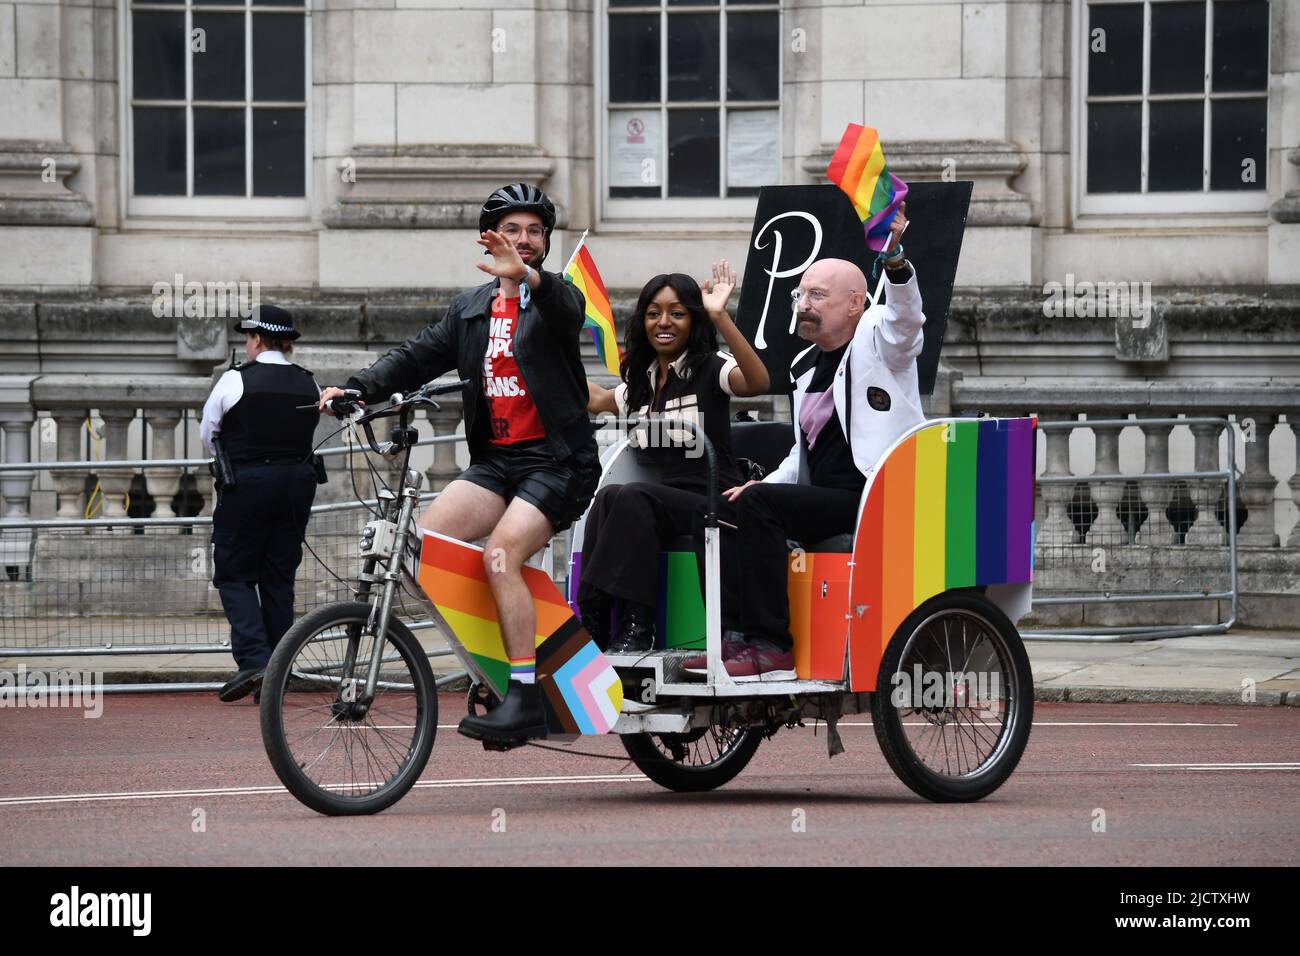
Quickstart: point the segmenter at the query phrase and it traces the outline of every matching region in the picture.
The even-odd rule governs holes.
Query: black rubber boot
[[[536,684],[526,684],[510,680],[504,701],[484,716],[470,715],[462,719],[457,730],[463,735],[483,742],[505,743],[521,742],[545,736],[545,716],[540,687]]]
[[[642,654],[652,650],[654,643],[654,609],[634,602],[625,601],[620,603],[620,626],[619,631],[610,644],[609,654]]]
[[[581,623],[601,652],[608,649],[611,637],[610,620],[613,602],[608,595],[598,592],[591,598],[581,603]]]

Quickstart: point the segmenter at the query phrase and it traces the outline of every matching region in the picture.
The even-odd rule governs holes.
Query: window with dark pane
[[[727,19],[727,100],[753,101],[779,99],[779,76],[778,69],[780,54],[779,13],[731,13]]]
[[[719,15],[715,13],[670,13],[668,17],[668,98],[670,102],[715,101],[719,99],[720,49],[719,40]]]
[[[1141,102],[1127,103],[1090,103],[1088,110],[1087,188],[1090,193],[1139,192],[1141,187]]]
[[[1216,100],[1211,103],[1210,186],[1212,190],[1264,190],[1266,186],[1266,139],[1267,99],[1257,98]]]
[[[1151,57],[1149,89],[1151,93],[1202,93],[1205,88],[1205,48],[1206,2],[1153,3],[1151,7]]]
[[[668,114],[668,143],[669,147],[668,170],[668,193],[670,197],[717,197],[720,191],[719,112],[715,109],[669,109]]]
[[[204,108],[194,107],[193,112],[194,150],[194,196],[244,196],[246,192],[245,120],[244,108]]]
[[[1212,90],[1218,92],[1264,91],[1267,87],[1269,23],[1269,4],[1264,0],[1235,0],[1228,2],[1216,0],[1213,13]]]
[[[1088,52],[1088,94],[1093,96],[1108,95],[1140,95],[1142,91],[1143,49],[1144,37],[1142,3],[1129,4],[1094,4],[1089,6],[1089,23],[1088,36],[1084,39]]]
[[[609,71],[610,102],[658,102],[660,98],[660,17],[656,14],[630,14],[609,16]]]
[[[185,100],[185,63],[187,52],[184,12],[137,11],[132,14],[132,71],[133,97],[137,100]]]
[[[298,102],[304,99],[305,67],[304,17],[299,14],[253,14],[253,100],[260,101]]]
[[[130,9],[131,101],[134,194],[139,196],[250,197],[301,197],[305,195],[306,20],[302,0],[252,0],[251,18],[242,0],[190,0],[192,36],[186,33],[185,11]],[[186,72],[191,78],[187,101]],[[274,108],[264,104],[293,104]]]
[[[253,195],[258,196],[303,196],[305,189],[305,115],[303,110],[255,108],[253,112]]]
[[[607,0],[610,121],[644,123],[645,143],[619,133],[616,122],[609,126],[609,198],[722,198],[755,195],[760,184],[779,180],[780,14],[776,0]],[[661,186],[637,183],[634,162],[650,158],[657,163],[666,152],[667,162]],[[654,110],[655,122],[627,109],[632,103],[639,112]]]
[[[1148,182],[1148,191],[1200,191],[1203,185],[1204,99],[1191,101],[1152,102],[1149,106]]]
[[[203,31],[203,50],[194,50],[192,54],[193,95],[194,101],[242,101],[246,99],[245,80],[245,16],[241,13],[209,13],[196,10],[192,16],[193,29]]]
[[[185,111],[183,107],[152,108],[138,107],[134,109],[133,124],[134,193],[143,196],[184,196],[186,192],[186,134]]]

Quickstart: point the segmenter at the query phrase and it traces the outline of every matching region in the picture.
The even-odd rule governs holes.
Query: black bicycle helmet
[[[520,182],[507,185],[496,189],[483,205],[479,219],[479,233],[495,227],[499,220],[509,213],[518,211],[533,212],[541,218],[545,234],[543,260],[549,252],[551,236],[556,220],[555,204],[538,188],[530,184]]]

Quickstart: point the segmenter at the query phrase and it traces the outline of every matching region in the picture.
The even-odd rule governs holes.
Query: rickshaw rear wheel
[[[723,786],[740,773],[752,758],[763,738],[761,732],[756,728],[731,727],[718,722],[683,734],[623,734],[621,738],[625,750],[636,766],[650,779],[664,788],[678,792],[703,792]]]
[[[971,802],[990,795],[1006,781],[1022,757],[1032,726],[1034,690],[1029,660],[1019,633],[1000,608],[976,591],[947,591],[922,604],[902,623],[887,647],[879,667],[877,689],[871,698],[874,731],[887,761],[904,784],[921,796],[936,802]],[[929,672],[944,675],[938,680],[925,680]],[[976,685],[971,697],[971,677]]]

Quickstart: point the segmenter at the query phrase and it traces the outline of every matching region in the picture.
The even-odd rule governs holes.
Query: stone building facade
[[[906,0],[490,0],[218,0],[20,0],[0,3],[0,357],[8,460],[75,451],[76,439],[31,423],[98,407],[76,377],[96,372],[104,393],[135,384],[188,409],[227,347],[225,321],[156,309],[159,288],[256,283],[261,296],[294,306],[313,344],[375,351],[414,332],[458,289],[479,281],[473,223],[488,191],[509,180],[537,182],[559,202],[561,223],[548,265],[558,268],[583,230],[620,309],[652,273],[680,270],[701,274],[715,257],[744,262],[758,184],[824,182],[827,160],[849,121],[879,128],[893,171],[905,179],[973,179],[975,186],[934,410],[1083,414],[1218,414],[1252,422],[1250,437],[1237,433],[1254,546],[1300,550],[1295,426],[1300,395],[1300,0]],[[1150,326],[1134,337],[1128,315],[1114,315],[1098,282],[1151,290]],[[1139,469],[1151,443],[1131,429],[1115,449],[1119,465]],[[1071,449],[1080,474],[1112,453],[1092,444]],[[1194,441],[1173,439],[1172,461],[1191,467]]]

